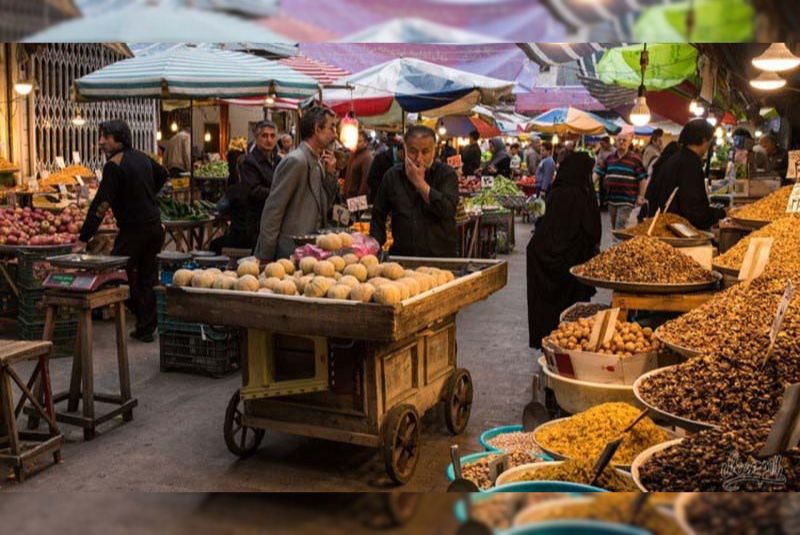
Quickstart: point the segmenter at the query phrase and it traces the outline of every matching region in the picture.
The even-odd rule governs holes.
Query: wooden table
[[[663,312],[688,312],[702,305],[718,294],[715,292],[702,292],[679,294],[635,294],[613,291],[611,304],[612,308],[620,308],[622,313],[626,314],[630,310],[639,310]]]
[[[445,423],[452,434],[462,433],[468,421],[474,394],[470,372],[457,366],[455,318],[458,310],[501,289],[507,282],[507,264],[501,260],[392,258],[407,268],[429,266],[458,272],[471,266],[478,270],[463,274],[450,282],[406,300],[397,306],[337,300],[192,288],[167,288],[167,314],[183,320],[247,329],[247,348],[242,361],[243,384],[229,400],[224,427],[224,439],[231,453],[244,457],[254,454],[267,429],[382,449],[387,473],[397,483],[406,483],[413,474],[419,455],[421,416],[440,402],[445,402]]]
[[[472,215],[457,222],[457,227],[459,239],[459,255],[463,258],[467,258],[480,257],[478,249],[480,241],[480,215]]]

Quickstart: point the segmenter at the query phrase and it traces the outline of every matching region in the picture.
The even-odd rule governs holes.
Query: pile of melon
[[[374,255],[367,255],[359,259],[354,253],[341,256],[332,256],[324,260],[308,257],[301,259],[297,267],[287,258],[268,264],[262,269],[257,261],[243,261],[236,271],[224,271],[214,268],[199,270],[180,269],[174,273],[173,285],[184,286],[286,295],[290,296],[301,295],[308,297],[339,299],[392,305],[455,279],[453,272],[424,266],[412,271],[395,262],[380,263]]]

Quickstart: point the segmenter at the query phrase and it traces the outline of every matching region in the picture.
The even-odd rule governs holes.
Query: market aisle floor
[[[240,384],[240,375],[217,379],[159,371],[158,344],[129,343],[134,394],[140,403],[130,424],[111,423],[101,429],[95,441],[84,443],[77,429],[64,426],[68,437],[63,464],[38,474],[21,487],[0,483],[5,490],[46,491],[181,491],[207,492],[226,491],[372,491],[390,487],[377,450],[269,432],[256,456],[240,461],[226,449],[222,434],[224,411],[230,396]],[[441,414],[433,411],[426,420],[422,453],[414,478],[403,489],[407,491],[443,491],[447,487],[444,470],[449,462],[449,445],[457,442],[464,454],[481,451],[477,437],[488,427],[520,423],[522,408],[531,398],[531,378],[536,369],[536,355],[527,346],[527,317],[525,295],[525,247],[530,237],[531,225],[517,224],[517,247],[512,254],[501,257],[509,261],[509,284],[495,295],[460,312],[458,320],[458,363],[471,371],[476,388],[472,414],[467,432],[454,438],[445,431]],[[102,321],[95,330],[96,391],[117,389],[113,324]],[[61,358],[52,364],[56,391],[68,385],[69,362]]]

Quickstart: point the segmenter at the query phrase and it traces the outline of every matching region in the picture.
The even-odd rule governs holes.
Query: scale
[[[46,258],[52,266],[64,270],[50,273],[43,282],[43,288],[82,292],[94,292],[101,288],[128,282],[126,272],[122,268],[128,261],[130,257],[84,254],[67,254]]]

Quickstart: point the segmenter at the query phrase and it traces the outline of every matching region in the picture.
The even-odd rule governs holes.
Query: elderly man
[[[265,120],[257,123],[254,128],[255,145],[252,151],[246,154],[240,167],[240,178],[247,201],[247,229],[249,247],[253,246],[257,238],[260,221],[265,202],[270,193],[274,174],[280,160],[276,146],[277,138],[277,131],[274,123]]]
[[[302,141],[298,148],[289,153],[278,165],[270,194],[264,206],[255,253],[258,258],[264,261],[290,257],[295,248],[294,236],[310,234],[327,225],[327,215],[333,204],[338,187],[335,156],[331,146],[338,137],[334,112],[326,108],[312,107],[304,112],[299,125]]]
[[[613,230],[625,228],[634,206],[641,206],[644,202],[644,196],[647,185],[647,172],[642,163],[641,159],[630,149],[632,138],[630,134],[621,133],[617,136],[616,141],[617,150],[606,157],[605,161],[599,161],[595,168],[593,177],[595,181],[602,180],[605,185],[606,196]]]
[[[171,137],[166,143],[164,150],[164,165],[169,171],[171,177],[178,177],[183,173],[191,171],[191,127],[187,125]]]
[[[436,160],[436,135],[430,128],[420,125],[413,125],[406,131],[404,139],[406,157],[404,162],[393,167],[386,173],[382,181],[373,206],[370,234],[382,245],[386,242],[386,219],[391,216],[394,242],[390,252],[394,255],[429,257],[455,257],[457,253],[457,232],[455,217],[458,201],[458,179],[455,171],[448,165]]]
[[[776,137],[772,134],[765,134],[759,139],[759,144],[764,150],[768,159],[768,170],[778,175],[781,179],[785,179],[788,168],[788,152],[779,146]]]
[[[280,137],[278,141],[278,153],[281,158],[283,158],[286,156],[292,151],[294,143],[292,136],[287,133],[283,133]]]

